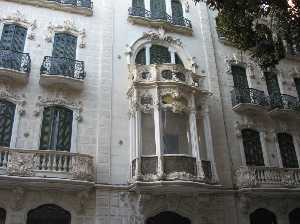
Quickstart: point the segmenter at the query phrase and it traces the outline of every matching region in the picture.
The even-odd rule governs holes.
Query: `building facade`
[[[299,102],[300,86],[299,45],[287,47],[287,57],[274,69],[263,71],[250,59],[249,55],[236,49],[216,31],[215,14],[202,3],[196,5],[190,0],[116,0],[112,1],[68,0],[0,0],[0,224],[33,224],[37,223],[58,224],[156,224],[160,223],[185,224],[293,224],[300,223],[300,182]]]

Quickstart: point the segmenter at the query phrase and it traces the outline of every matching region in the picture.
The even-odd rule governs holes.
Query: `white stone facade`
[[[0,98],[16,104],[10,147],[0,149],[0,207],[6,210],[6,224],[25,224],[28,220],[28,213],[39,206],[50,204],[56,205],[71,213],[71,224],[145,224],[147,219],[167,210],[189,219],[191,224],[250,224],[250,214],[261,207],[276,214],[278,224],[289,224],[289,212],[300,207],[299,198],[300,172],[296,169],[292,171],[284,171],[276,133],[287,132],[293,136],[297,158],[300,163],[299,120],[296,115],[284,114],[277,118],[265,110],[248,113],[234,111],[231,100],[231,91],[234,87],[231,64],[245,65],[249,87],[268,92],[263,72],[243,53],[219,40],[215,27],[215,14],[202,3],[195,6],[192,0],[181,0],[184,17],[191,21],[192,27],[177,27],[169,23],[148,21],[128,15],[128,10],[132,5],[132,0],[95,0],[91,11],[62,6],[44,0],[26,1],[0,0],[0,34],[5,23],[16,23],[28,28],[24,51],[31,56],[31,71],[28,77],[23,74],[12,73],[17,77],[10,79],[7,72],[0,72]],[[44,56],[51,56],[55,32],[67,32],[77,37],[76,60],[85,61],[86,78],[82,81],[63,79],[43,79],[39,73]],[[63,106],[73,111],[72,136],[70,153],[45,153],[39,152],[42,121],[44,108],[50,105]],[[168,156],[162,149],[162,123],[161,112],[165,107],[176,112],[184,112],[188,118],[190,152]],[[255,175],[260,171],[247,169],[241,131],[245,128],[253,128],[260,132],[265,167],[276,167],[280,170],[261,171],[260,179]],[[277,69],[281,93],[298,97],[293,78],[300,77],[299,59],[283,59]],[[145,157],[142,152],[141,116],[143,112],[153,114],[154,142],[154,153]],[[150,65],[150,49],[152,45],[160,45],[169,48],[171,64]],[[143,47],[146,53],[145,65],[135,65],[135,58]],[[159,74],[164,70],[174,71],[171,80],[163,79]],[[139,102],[143,96],[152,96],[152,103],[143,105]],[[176,54],[181,58],[184,68],[175,66]],[[172,96],[171,105],[163,105],[164,96]],[[171,0],[166,0],[166,12],[172,14]],[[185,74],[185,80],[181,82],[176,76],[176,71]],[[143,79],[142,72],[150,72],[150,78]],[[150,10],[150,0],[145,0],[145,8]],[[62,158],[55,162],[49,158]],[[44,163],[51,164],[51,171]],[[42,160],[41,165],[35,165]]]

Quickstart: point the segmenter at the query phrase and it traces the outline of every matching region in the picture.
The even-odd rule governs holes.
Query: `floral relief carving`
[[[8,175],[12,176],[16,176],[27,177],[34,176],[33,171],[33,164],[32,162],[34,158],[34,155],[31,153],[22,152],[14,151],[10,151],[7,167],[7,169]]]
[[[180,47],[184,46],[183,45],[181,40],[177,38],[173,38],[172,36],[166,35],[164,30],[162,29],[160,29],[159,32],[150,31],[148,32],[144,32],[142,38],[144,38],[151,41],[158,41],[158,40],[162,41],[166,41],[167,43],[176,45]]]
[[[28,30],[27,38],[31,40],[34,40],[36,35],[35,32],[35,31],[37,27],[37,22],[36,20],[30,21],[27,19],[26,18],[24,14],[22,14],[18,9],[14,14],[1,17],[0,15],[0,22],[3,23],[15,23],[27,28]]]
[[[77,156],[73,156],[72,159],[72,175],[74,179],[76,179],[86,181],[93,181],[94,179],[94,172],[93,161],[92,157]]]
[[[56,32],[62,32],[71,33],[71,34],[76,36],[79,37],[79,47],[81,48],[85,48],[86,46],[86,31],[85,29],[79,30],[76,26],[73,20],[65,20],[63,24],[64,25],[55,25],[51,23],[49,23],[48,28],[48,32],[45,38],[46,41],[50,43],[51,42],[53,41],[54,36]]]

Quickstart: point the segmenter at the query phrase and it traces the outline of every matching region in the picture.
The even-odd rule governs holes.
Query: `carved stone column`
[[[162,154],[163,156],[162,139],[161,131],[162,125],[161,125],[160,106],[159,100],[160,96],[159,90],[160,89],[156,88],[155,101],[156,103],[154,107],[154,116],[155,134],[156,152],[156,153],[158,160],[158,164],[157,171],[158,177],[162,177],[164,172],[163,163],[163,159]]]
[[[150,42],[149,44],[147,44],[145,45],[146,59],[146,65],[150,65],[151,63],[150,57],[151,53],[150,55],[150,49],[152,45]]]

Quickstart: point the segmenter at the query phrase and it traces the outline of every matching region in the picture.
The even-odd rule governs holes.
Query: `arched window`
[[[0,224],[5,224],[6,218],[6,210],[2,208],[0,208]]]
[[[291,212],[289,214],[289,220],[290,224],[299,224],[300,222],[300,208],[297,208],[295,209]]]
[[[182,5],[180,0],[172,0],[171,4],[172,10],[172,15],[173,23],[176,25],[184,25],[183,10]]]
[[[277,224],[276,218],[275,214],[274,214],[268,210],[261,208],[259,209],[258,209],[251,214],[250,215],[250,224]]]
[[[42,128],[41,132],[40,147],[41,150],[51,150],[66,151],[70,151],[71,145],[72,128],[73,116],[73,111],[63,107],[57,106],[52,106],[44,108],[43,117]]]
[[[167,211],[165,212],[163,212],[153,217],[147,219],[146,224],[182,224],[191,224],[191,221],[187,218],[181,216],[176,213]]]
[[[70,224],[71,222],[71,216],[69,212],[58,206],[54,205],[44,205],[37,208],[30,211],[29,211],[27,219],[27,224]]]
[[[5,100],[0,100],[0,145],[5,147],[9,147],[10,145],[12,132],[14,120],[15,111],[16,107],[15,104],[12,103]]]
[[[152,45],[150,49],[150,64],[158,64],[171,63],[171,56],[169,51],[167,47],[156,45]]]
[[[144,47],[143,49],[141,49],[138,53],[136,57],[135,62],[137,64],[145,65],[146,63],[146,52]]]
[[[251,129],[243,129],[242,132],[243,143],[246,160],[246,164],[249,166],[264,166],[264,162],[262,149],[259,132],[256,131]]]
[[[297,157],[293,141],[293,137],[290,135],[286,133],[281,133],[277,134],[278,143],[279,145],[282,162],[284,168],[299,168]]]
[[[151,17],[151,18],[156,19],[166,19],[166,9],[165,0],[150,0]]]

